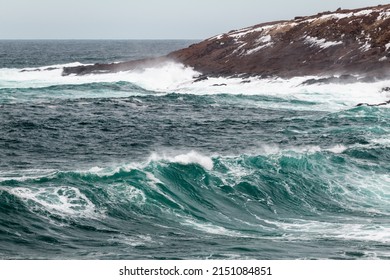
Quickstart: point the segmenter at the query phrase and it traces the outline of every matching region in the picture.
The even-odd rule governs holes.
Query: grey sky
[[[263,22],[282,19],[290,19],[295,16],[315,14],[322,11],[335,10],[339,7],[346,8],[356,8],[381,4],[386,4],[386,1],[374,0],[329,0],[325,1],[303,0],[271,0],[267,1],[255,0],[131,0],[0,0],[0,39],[203,39],[217,34]]]

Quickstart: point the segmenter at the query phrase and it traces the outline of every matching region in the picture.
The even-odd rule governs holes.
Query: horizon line
[[[59,41],[63,40],[74,41],[78,40],[81,41],[81,40],[88,41],[109,40],[114,41],[160,41],[166,40],[175,41],[197,41],[204,40],[206,39],[192,38],[185,38],[183,39],[179,38],[175,39],[169,38],[120,38],[0,38],[0,41]]]

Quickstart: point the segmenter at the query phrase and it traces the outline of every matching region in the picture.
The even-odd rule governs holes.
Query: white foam
[[[390,147],[390,139],[388,138],[374,138],[376,139],[371,139],[370,142],[377,144],[384,145],[382,146]]]
[[[58,171],[53,169],[25,169],[27,170],[23,170],[22,175],[20,172],[10,171],[6,172],[4,171],[0,171],[0,182],[6,181],[13,180],[21,182],[25,181],[30,180],[38,179],[44,177],[51,177],[55,175]]]
[[[347,151],[347,147],[343,145],[338,144],[338,145],[332,147],[327,149],[329,151],[336,154],[340,154],[344,152],[346,149]]]
[[[86,172],[88,173],[95,174],[99,174],[103,172],[104,172],[104,168],[103,168],[96,166],[91,168]]]
[[[293,154],[304,154],[302,155],[312,154],[320,152],[330,152],[336,154],[340,154],[347,150],[349,147],[339,144],[329,147],[321,147],[317,145],[293,146],[281,147],[275,144],[271,145],[267,144],[260,144],[258,147],[250,152],[249,155],[264,155],[268,156],[272,155]]]
[[[108,185],[106,189],[111,201],[117,203],[122,203],[126,204],[130,203],[139,207],[144,205],[146,201],[146,197],[145,193],[141,190],[136,188],[135,187],[125,183],[121,184],[118,184]]]
[[[238,232],[224,228],[224,227],[208,223],[201,223],[192,219],[184,217],[184,221],[180,224],[184,225],[189,226],[195,229],[209,234],[226,236],[235,237],[249,237]]]
[[[60,187],[30,188],[19,187],[5,190],[23,200],[28,208],[34,212],[48,211],[53,214],[57,214],[66,217],[75,217],[96,218],[101,217],[101,213],[97,211],[93,203],[78,189],[74,187],[62,186]]]
[[[337,179],[331,187],[343,189],[345,201],[338,202],[345,208],[374,215],[380,214],[381,215],[389,215],[390,203],[390,175],[384,174],[361,173],[356,169],[350,169],[344,176],[344,178]],[[348,181],[348,186],[344,183]]]
[[[343,145],[338,144],[338,145],[333,146],[325,148],[318,146],[315,145],[311,146],[294,147],[290,147],[284,148],[284,152],[291,152],[303,154],[312,154],[325,151],[330,152],[336,154],[340,154],[347,150],[347,147]]]
[[[151,163],[151,161],[165,160],[170,157],[164,156],[159,156],[156,154],[152,154],[146,161],[142,162],[135,162],[122,165],[107,167],[104,168],[96,166],[86,170],[77,171],[78,173],[85,174],[93,174],[99,176],[111,176],[122,171],[128,172],[132,170],[141,170],[145,173],[147,181],[146,183],[148,187],[157,192],[168,200],[177,205],[182,209],[185,207],[179,203],[173,198],[168,194],[160,190],[160,185],[165,184],[155,176],[152,172],[144,171],[145,167]],[[113,199],[110,200],[122,203],[132,203],[137,206],[140,207],[144,205],[147,199],[147,197],[143,191],[129,184],[124,183],[122,184],[115,184],[107,186],[107,191],[108,195]]]
[[[102,82],[120,82],[122,81],[134,83],[148,90],[157,91],[163,91],[171,89],[178,86],[183,83],[192,81],[193,77],[200,74],[191,68],[175,62],[165,62],[167,63],[154,67],[148,67],[142,70],[130,71],[125,71],[117,73],[98,74],[82,75],[83,76],[74,75],[62,76],[62,67],[79,66],[79,63],[43,67],[37,68],[42,71],[29,71],[22,72],[21,69],[10,69],[6,68],[0,69],[0,88],[40,88],[58,85],[77,85]],[[48,72],[43,70],[50,67],[57,68]],[[33,69],[24,69],[31,70]]]
[[[160,67],[153,67],[147,68],[143,71],[125,72],[126,77],[127,79],[125,80],[136,84],[148,90],[161,91],[165,92],[170,91],[175,88],[187,83],[192,82],[194,77],[201,73],[195,71],[191,68],[187,67],[182,64],[171,62],[169,62]]]
[[[155,243],[150,235],[143,235],[131,236],[123,235],[124,234],[120,235],[112,236],[108,241],[109,243],[113,244],[119,243],[127,245],[133,247],[142,246],[146,246]],[[162,245],[161,242],[160,245]]]
[[[168,62],[163,65],[147,68],[142,71],[131,71],[107,74],[99,74],[79,76],[72,75],[68,76],[61,76],[61,70],[33,72],[22,72],[18,69],[0,69],[0,88],[14,88],[45,87],[55,85],[81,84],[99,82],[118,82],[122,81],[129,82],[151,91],[149,94],[164,94],[173,93],[202,95],[219,94],[232,94],[276,96],[284,99],[288,102],[257,101],[247,105],[263,108],[295,109],[337,111],[354,106],[359,103],[369,103],[373,104],[387,101],[390,97],[388,93],[381,92],[382,88],[388,86],[389,81],[384,81],[373,83],[335,84],[318,84],[308,85],[302,84],[305,80],[320,78],[315,76],[297,77],[289,79],[274,78],[266,79],[259,79],[255,77],[245,79],[245,84],[241,78],[210,78],[198,82],[194,82],[195,77],[201,74],[181,64],[172,62]],[[64,97],[106,97],[129,96],[141,94],[135,90],[134,92],[123,91],[118,93],[103,91],[95,93],[71,91],[63,93]],[[297,100],[313,102],[313,105],[290,103],[289,100]],[[270,43],[269,37],[265,37],[264,42]],[[55,96],[56,92],[52,92],[49,96]],[[224,86],[214,86],[219,84],[224,84]],[[40,95],[39,90],[36,94]]]
[[[318,103],[311,106],[306,105],[283,103],[278,102],[274,103],[270,102],[251,102],[251,106],[267,107],[289,109],[293,108],[297,109],[312,110],[337,111],[356,106],[359,103],[368,103],[373,104],[387,101],[389,98],[388,94],[381,92],[382,88],[388,86],[389,81],[382,81],[374,83],[333,84],[318,84],[306,85],[302,84],[305,80],[321,78],[313,76],[297,77],[289,79],[262,79],[252,78],[246,79],[250,83],[242,83],[243,80],[239,78],[210,78],[206,80],[194,83],[184,84],[173,90],[178,93],[188,93],[201,95],[208,94],[234,94],[274,96],[288,100],[297,100]],[[225,86],[213,86],[216,84],[225,84]]]
[[[72,63],[70,64],[58,65],[54,65],[45,67],[33,68],[18,69],[12,68],[4,68],[0,69],[0,88],[25,88],[44,87],[53,85],[64,84],[71,84],[70,82],[66,83],[64,77],[61,76],[62,71],[62,67],[67,67],[78,66],[82,64],[76,63]],[[56,69],[48,71],[43,70],[49,68],[56,68]],[[35,69],[40,71],[32,71]]]
[[[379,225],[371,225],[369,220],[367,221],[342,221],[328,222],[304,220],[294,219],[282,222],[276,221],[266,221],[267,223],[275,225],[285,232],[285,238],[290,240],[294,239],[301,240],[310,240],[320,238],[348,240],[369,241],[374,241],[384,243],[390,243],[390,225],[383,224]]]
[[[150,158],[150,160],[157,161],[163,160],[171,162],[178,163],[186,165],[191,164],[198,164],[204,168],[208,170],[212,170],[213,168],[213,163],[212,158],[209,157],[201,154],[195,151],[191,151],[187,153],[177,154],[175,154],[170,152],[166,152],[162,154],[153,153]]]

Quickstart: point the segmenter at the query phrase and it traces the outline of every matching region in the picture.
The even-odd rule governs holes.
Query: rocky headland
[[[218,35],[162,57],[127,62],[107,64],[100,64],[63,68],[63,75],[75,74],[79,75],[95,73],[104,73],[140,69],[164,63],[168,61],[176,61],[193,68],[204,75],[200,79],[210,76],[243,77],[249,76],[289,78],[299,76],[322,76],[318,79],[310,79],[306,83],[353,82],[362,80],[368,82],[388,78],[390,74],[390,5],[380,5],[378,6],[352,10],[339,9],[333,12],[325,12],[310,16],[299,16],[292,20],[287,20],[264,23]]]

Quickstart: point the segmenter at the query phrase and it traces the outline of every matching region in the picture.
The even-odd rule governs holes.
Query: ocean
[[[355,106],[359,103],[379,103],[390,99],[390,93],[380,89],[390,85],[390,81],[349,84],[303,84],[308,77],[259,79],[255,77],[233,78],[210,78],[194,83],[200,73],[173,61],[159,66],[137,71],[79,76],[61,76],[62,66],[115,62],[162,55],[189,45],[195,41],[77,41],[0,41],[0,259],[274,259],[390,259],[390,106]]]

